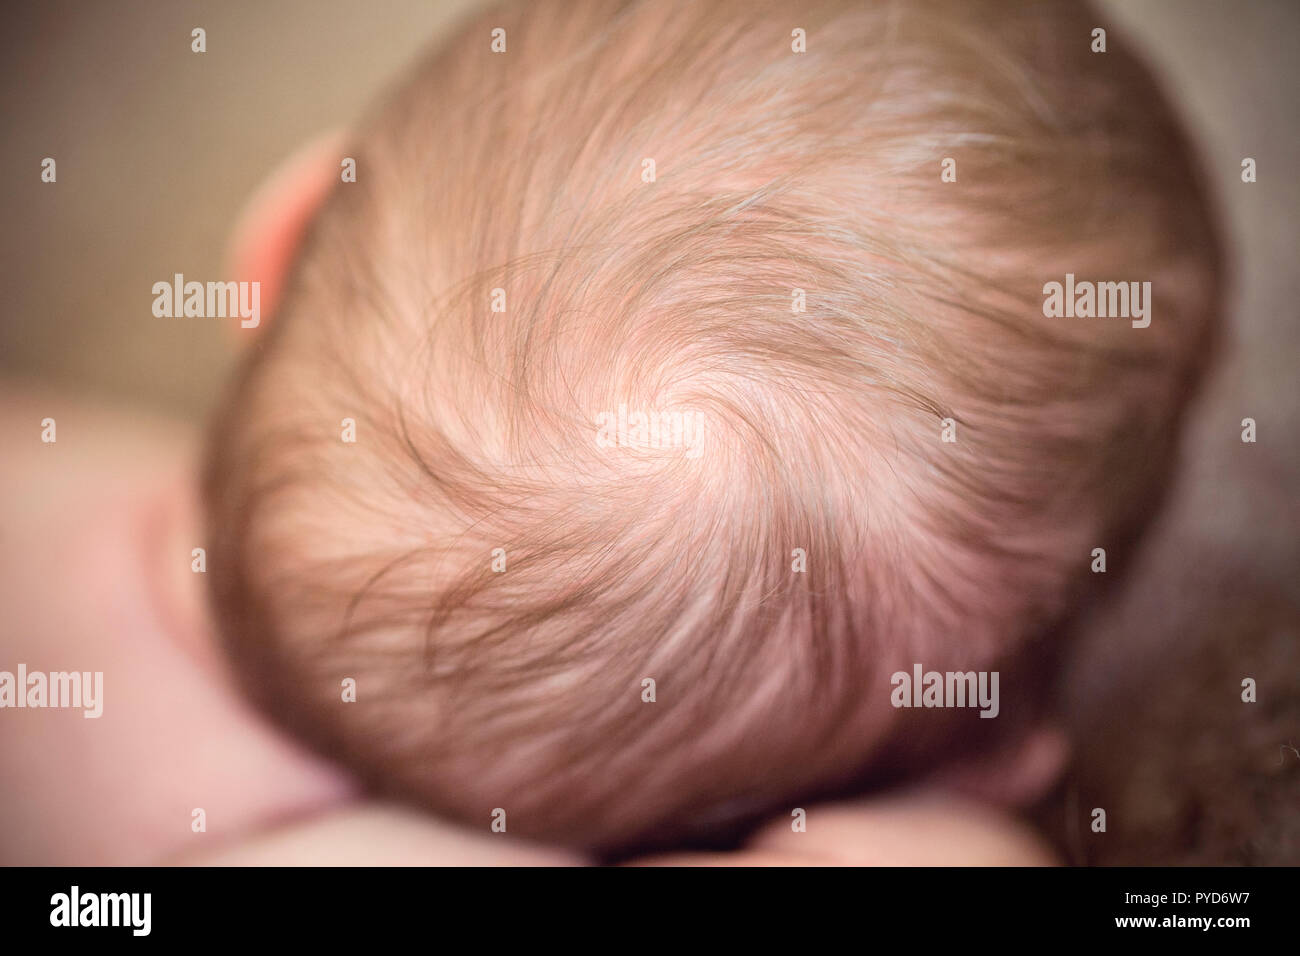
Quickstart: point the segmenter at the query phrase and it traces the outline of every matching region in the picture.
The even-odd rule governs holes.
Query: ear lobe
[[[333,187],[339,182],[345,137],[341,131],[332,131],[314,139],[279,165],[247,202],[234,229],[227,256],[227,274],[235,281],[247,281],[260,283],[261,323],[255,328],[232,327],[243,345],[274,317],[288,271],[296,257],[308,225]]]
[[[925,782],[935,788],[953,791],[974,799],[1003,807],[1022,808],[1030,806],[1049,792],[1064,771],[1069,759],[1070,747],[1066,735],[1057,727],[1045,725],[1036,728],[993,752],[974,755],[964,761],[949,765],[936,772]]]

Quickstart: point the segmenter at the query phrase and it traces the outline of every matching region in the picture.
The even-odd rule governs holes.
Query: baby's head
[[[1113,553],[1148,510],[1167,476],[1181,412],[1208,350],[1219,303],[1217,248],[1203,193],[1178,126],[1148,75],[1114,39],[1094,53],[1096,18],[1084,8],[996,3],[529,3],[477,19],[407,78],[355,134],[356,181],[338,184],[315,219],[277,319],[232,389],[215,431],[207,477],[213,598],[225,639],[253,694],[276,718],[386,792],[481,826],[505,808],[510,832],[604,848],[766,810],[869,773],[901,746],[934,761],[978,719],[972,710],[918,711],[891,706],[893,672],[1009,669],[1062,620],[1092,580],[1095,547]],[[1061,289],[1071,315],[1054,314],[1050,283],[1099,283],[1110,317],[1080,317],[1085,292]],[[1032,687],[1002,683],[1002,720],[1030,707]]]

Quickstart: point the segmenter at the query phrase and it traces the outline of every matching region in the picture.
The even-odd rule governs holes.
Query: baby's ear
[[[927,785],[1006,808],[1022,808],[1030,806],[1048,793],[1064,772],[1070,753],[1069,742],[1064,732],[1053,725],[1041,725],[990,752],[982,752],[955,763],[948,764],[923,782]]]
[[[230,326],[243,343],[250,341],[274,314],[288,270],[296,255],[308,224],[333,186],[340,182],[345,140],[343,131],[332,131],[315,138],[284,160],[258,188],[246,204],[236,224],[227,252],[227,273],[230,280],[258,282],[260,317],[257,327],[243,328],[238,323]]]

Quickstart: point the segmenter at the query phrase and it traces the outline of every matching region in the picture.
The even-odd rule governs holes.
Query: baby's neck
[[[225,670],[217,645],[206,594],[207,552],[197,492],[197,468],[191,459],[178,464],[175,473],[163,479],[142,505],[139,518],[143,525],[145,572],[151,606],[161,621],[164,633],[206,669]]]

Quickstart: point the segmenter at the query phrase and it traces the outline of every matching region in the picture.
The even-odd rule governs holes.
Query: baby
[[[472,22],[407,77],[354,135],[339,181],[315,214],[274,320],[232,388],[214,427],[205,478],[213,607],[248,692],[282,725],[353,770],[374,789],[460,821],[596,851],[697,841],[806,800],[914,777],[1034,740],[1061,628],[1154,507],[1170,469],[1182,410],[1210,351],[1220,306],[1219,254],[1207,202],[1182,132],[1149,75],[1085,7],[1002,3],[543,2],[498,9]],[[928,674],[979,674],[982,710],[934,697]]]

